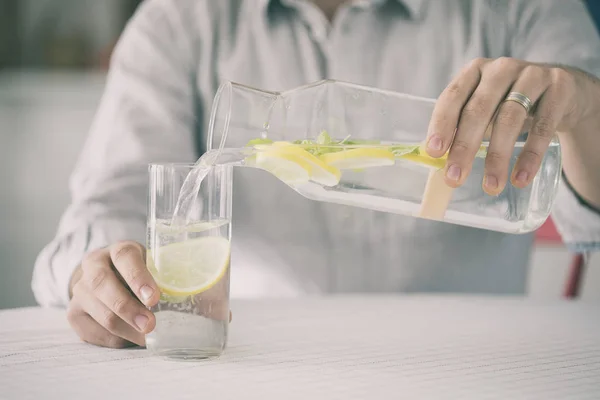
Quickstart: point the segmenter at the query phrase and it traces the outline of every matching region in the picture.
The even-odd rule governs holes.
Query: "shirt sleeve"
[[[41,306],[66,306],[69,301],[68,287],[72,273],[80,263],[85,253],[108,245],[120,240],[132,240],[145,243],[148,162],[194,162],[196,157],[195,131],[197,127],[192,63],[194,55],[190,39],[184,31],[183,16],[170,0],[146,0],[126,28],[114,52],[105,90],[85,144],[70,180],[71,202],[62,217],[55,237],[39,254],[35,264],[32,287],[36,299]]]
[[[584,3],[579,0],[526,0],[510,2],[509,16],[512,23],[511,56],[533,62],[558,64],[575,67],[596,76],[600,76],[600,37],[592,19]],[[600,250],[600,212],[584,202],[563,177],[560,184],[552,215],[565,244],[573,251],[582,252]]]

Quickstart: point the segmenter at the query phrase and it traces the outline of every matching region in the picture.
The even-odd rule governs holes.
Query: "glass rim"
[[[366,92],[371,92],[387,96],[422,102],[436,104],[437,98],[415,95],[398,91],[371,86],[363,84],[355,83],[349,81],[327,78],[303,84],[286,90],[276,91],[262,89],[238,82],[230,80],[223,80],[220,84],[217,93],[228,88],[232,89],[235,88],[263,93],[274,97],[287,96],[291,94],[315,87],[326,85],[339,86],[350,88]]]
[[[197,164],[194,162],[151,162],[147,164],[149,168],[152,167],[168,166],[175,167],[193,167]]]
[[[187,173],[193,171],[197,165],[196,162],[153,162],[147,164],[147,170],[149,174],[160,173],[163,171],[184,171]],[[231,164],[214,164],[209,166],[219,171],[226,167],[231,167]]]

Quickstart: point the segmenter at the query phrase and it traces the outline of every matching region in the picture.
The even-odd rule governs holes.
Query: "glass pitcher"
[[[539,228],[549,215],[556,193],[561,173],[561,150],[557,139],[553,140],[532,183],[523,190],[508,184],[498,196],[487,195],[482,188],[485,158],[489,141],[483,142],[475,160],[470,175],[461,187],[454,189],[445,184],[443,174],[446,158],[430,158],[422,147],[436,100],[417,97],[338,81],[327,80],[283,92],[269,92],[230,82],[222,84],[215,97],[209,126],[207,152],[201,159],[206,164],[228,164],[262,169],[274,175],[302,196],[314,200],[341,204],[435,220],[467,226],[509,233],[525,233]],[[510,165],[512,169],[527,137],[525,131],[515,145]]]

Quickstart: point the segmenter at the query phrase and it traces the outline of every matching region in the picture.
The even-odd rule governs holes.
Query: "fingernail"
[[[148,321],[148,317],[147,317],[144,315],[139,315],[134,318],[134,321],[140,332],[143,332],[145,329],[147,325]]]
[[[526,183],[528,179],[528,173],[525,171],[521,171],[517,173],[516,177],[516,181],[520,183]]]
[[[486,175],[486,176],[484,180],[484,184],[487,188],[492,189],[497,189],[498,187],[498,179],[494,176]]]
[[[152,296],[154,292],[154,290],[150,287],[147,285],[145,285],[141,287],[140,292],[141,298],[144,303],[149,300]]]
[[[461,170],[459,166],[455,164],[452,164],[448,169],[446,175],[450,180],[457,181],[460,179],[461,174]]]
[[[437,136],[436,137],[435,135],[431,137],[428,142],[428,147],[431,151],[432,150],[438,151],[442,149],[443,143],[441,139]]]

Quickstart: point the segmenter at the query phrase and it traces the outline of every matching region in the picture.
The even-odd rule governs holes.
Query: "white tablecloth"
[[[81,343],[69,328],[63,312],[57,310],[21,309],[0,311],[0,399],[7,399],[260,399],[499,399],[600,399],[600,304],[554,302],[536,303],[523,299],[496,298],[408,297],[349,297],[246,301],[234,302],[230,342],[225,354],[219,359],[192,363],[169,361],[152,356],[144,349],[120,350],[104,349]]]

